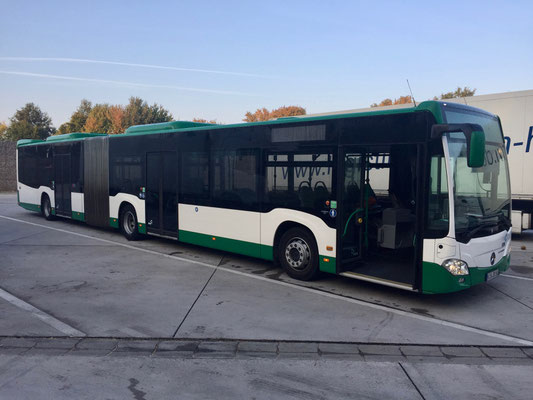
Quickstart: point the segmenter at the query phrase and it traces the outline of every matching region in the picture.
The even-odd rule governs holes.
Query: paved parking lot
[[[16,206],[16,194],[0,194],[0,337],[0,398],[33,398],[41,386],[54,398],[160,398],[179,394],[189,398],[283,397],[304,398],[352,397],[409,398],[446,398],[473,390],[485,396],[531,398],[533,367],[533,234],[527,233],[513,243],[512,267],[503,277],[465,292],[432,297],[333,276],[309,283],[294,281],[268,262],[153,238],[137,242],[127,242],[117,231],[93,228],[77,222],[65,220],[48,221]],[[103,346],[102,351],[80,353],[79,346]],[[242,351],[243,344],[271,350],[253,352]],[[185,346],[188,350],[161,354],[174,346]],[[321,351],[329,346],[337,352]]]

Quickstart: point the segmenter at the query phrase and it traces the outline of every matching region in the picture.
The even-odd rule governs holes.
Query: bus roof
[[[115,138],[125,137],[137,135],[145,135],[163,133],[170,133],[183,131],[213,129],[236,128],[242,128],[248,126],[253,126],[285,124],[358,117],[395,114],[401,114],[425,111],[432,112],[438,124],[443,122],[441,102],[437,101],[425,101],[415,107],[381,110],[383,109],[345,112],[347,113],[308,116],[286,117],[266,121],[230,124],[215,124],[186,121],[176,121],[160,123],[130,126],[124,134],[110,135]],[[107,134],[99,133],[86,133],[77,132],[67,134],[50,136],[46,140],[30,139],[22,139],[17,142],[17,147],[28,145],[39,144],[63,142],[79,140],[83,140],[90,137],[103,136],[108,136]]]
[[[33,144],[37,144],[50,143],[71,141],[78,140],[82,140],[90,137],[103,136],[107,136],[107,134],[99,133],[91,133],[76,132],[72,133],[58,135],[54,135],[50,136],[44,140],[38,139],[22,139],[17,141],[17,147]]]
[[[297,123],[336,119],[355,117],[410,113],[420,111],[430,111],[435,117],[440,124],[442,120],[440,101],[427,101],[420,104],[416,107],[388,110],[380,110],[361,112],[350,112],[341,114],[313,116],[306,116],[284,117],[268,121],[228,124],[211,124],[197,123],[185,121],[176,121],[165,123],[152,124],[132,126],[126,130],[125,134],[121,135],[114,135],[113,137],[150,134],[195,130],[231,128],[240,128],[248,126],[254,126],[278,124]]]

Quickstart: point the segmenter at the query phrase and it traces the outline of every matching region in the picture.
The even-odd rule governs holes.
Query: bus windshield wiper
[[[466,239],[468,239],[472,238],[474,234],[475,234],[481,230],[488,228],[494,227],[498,227],[499,225],[499,221],[494,221],[492,222],[484,222],[477,226],[471,230],[467,230],[464,234]]]

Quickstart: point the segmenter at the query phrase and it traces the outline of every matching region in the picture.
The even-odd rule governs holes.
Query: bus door
[[[165,236],[177,237],[178,231],[177,190],[177,154],[174,152],[155,152],[151,153],[147,153],[146,172],[146,192],[145,207],[147,232]]]
[[[70,154],[54,154],[54,186],[55,208],[56,215],[71,216],[71,158]]]
[[[338,240],[341,262],[340,269],[343,270],[349,269],[352,264],[362,258],[364,239],[365,214],[364,207],[364,198],[365,194],[364,185],[364,166],[365,158],[363,152],[353,151],[349,149],[341,150],[341,155],[339,159],[342,164],[339,169],[338,182],[339,214],[337,221]]]

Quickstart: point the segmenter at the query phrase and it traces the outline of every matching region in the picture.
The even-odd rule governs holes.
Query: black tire
[[[127,240],[132,241],[138,240],[141,235],[138,230],[138,222],[135,210],[132,206],[128,204],[122,207],[120,213],[119,224],[120,230]]]
[[[54,219],[54,215],[52,213],[52,209],[50,200],[48,196],[49,195],[44,194],[42,197],[41,206],[41,213],[45,219],[49,221]]]
[[[309,281],[315,279],[320,275],[318,251],[315,239],[311,233],[303,228],[296,227],[290,229],[281,236],[278,251],[278,258],[281,265],[287,274],[294,279]]]

